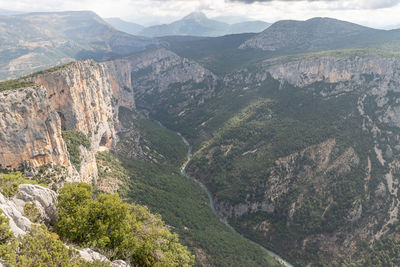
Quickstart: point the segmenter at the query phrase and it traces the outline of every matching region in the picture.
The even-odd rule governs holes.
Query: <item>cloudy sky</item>
[[[167,23],[180,18],[191,12],[198,11],[204,12],[208,17],[224,17],[233,20],[256,19],[272,22],[283,19],[291,19],[302,20],[314,17],[331,17],[377,28],[400,27],[400,0],[258,0],[139,0],[17,0],[0,0],[0,9],[4,9],[20,11],[50,11],[73,10],[91,10],[104,17],[120,17],[128,20],[147,25],[152,24]]]

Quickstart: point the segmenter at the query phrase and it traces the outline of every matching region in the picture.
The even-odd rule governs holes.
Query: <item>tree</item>
[[[67,237],[68,240],[82,244],[88,241],[89,227],[88,223],[89,211],[89,206],[91,202],[92,192],[92,187],[85,183],[66,183],[63,188],[61,188],[58,198],[57,207],[58,219],[56,227],[58,233],[62,236]]]

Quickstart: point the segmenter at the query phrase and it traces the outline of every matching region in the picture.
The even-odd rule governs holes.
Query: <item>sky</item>
[[[169,23],[195,11],[201,11],[209,17],[223,17],[233,22],[248,20],[262,20],[270,23],[284,19],[305,20],[314,17],[329,17],[352,22],[376,28],[400,28],[400,0],[257,0],[140,0],[12,0],[0,0],[0,9],[19,11],[54,11],[77,10],[92,10],[104,18],[117,17],[148,26],[154,24]]]

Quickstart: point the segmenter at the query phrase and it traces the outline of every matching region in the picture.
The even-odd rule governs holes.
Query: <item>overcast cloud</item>
[[[17,0],[0,0],[0,9],[4,9],[20,11],[51,11],[74,10],[91,10],[103,17],[120,17],[124,19],[147,25],[151,24],[168,23],[178,19],[194,11],[203,11],[208,17],[229,16],[240,18],[257,19],[272,22],[283,19],[305,20],[314,17],[331,17],[377,28],[400,25],[400,0],[136,0]]]
[[[227,1],[234,2],[240,2],[244,3],[249,4],[257,2],[262,3],[266,3],[275,1],[276,2],[334,2],[339,3],[341,7],[342,6],[347,8],[360,9],[376,9],[392,7],[400,3],[400,0],[229,0]]]

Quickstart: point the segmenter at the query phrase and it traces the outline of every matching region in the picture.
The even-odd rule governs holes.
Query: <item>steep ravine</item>
[[[255,244],[265,251],[279,262],[285,266],[288,267],[294,267],[291,264],[282,258],[277,254],[269,250],[255,242],[245,237],[239,233],[223,218],[219,215],[215,207],[213,197],[211,193],[204,184],[197,180],[193,177],[188,175],[185,170],[186,170],[186,167],[192,158],[192,147],[188,141],[178,132],[177,134],[182,138],[183,142],[187,145],[188,149],[187,155],[188,155],[187,159],[182,165],[180,170],[181,170],[182,175],[183,175],[189,179],[190,179],[197,183],[206,193],[208,197],[210,205],[210,207],[212,211],[224,225],[226,225],[231,231],[245,239],[249,242]]]

